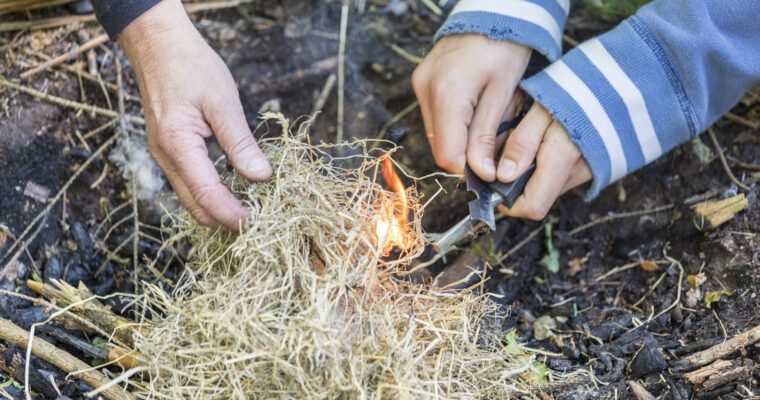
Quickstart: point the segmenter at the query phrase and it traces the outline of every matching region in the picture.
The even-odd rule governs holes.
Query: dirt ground
[[[760,347],[754,344],[725,358],[752,364],[748,372],[709,389],[689,383],[677,368],[679,360],[760,324],[760,208],[757,203],[760,130],[722,118],[713,129],[734,174],[750,186],[749,192],[736,187],[727,175],[708,136],[682,146],[606,190],[591,203],[584,202],[582,189],[569,192],[558,201],[550,215],[554,234],[547,240],[542,223],[502,218],[495,234],[463,248],[479,265],[489,263],[486,286],[511,313],[503,330],[516,329],[519,342],[544,351],[540,359],[556,372],[587,371],[587,379],[535,394],[538,398],[595,399],[634,398],[629,381],[637,381],[659,399],[746,399],[758,395]],[[113,126],[90,136],[89,132],[109,122],[109,118],[53,105],[5,87],[0,92],[0,290],[31,295],[24,281],[62,279],[74,285],[82,281],[97,294],[134,293],[136,279],[173,279],[176,271],[148,269],[145,260],[161,257],[167,264],[180,254],[161,253],[160,202],[166,195],[134,203],[131,188],[112,158],[119,148],[106,143],[114,133]],[[276,110],[292,117],[311,114],[330,75],[336,73],[340,8],[337,1],[282,1],[276,5],[259,3],[193,15],[197,27],[227,62],[238,83],[249,123],[256,125],[259,111]],[[419,111],[413,110],[391,125],[383,126],[414,102],[410,81],[414,58],[425,53],[442,18],[421,2],[369,1],[364,10],[351,12],[346,54],[345,131],[353,138],[377,137],[378,132],[404,148],[395,155],[411,176],[423,176],[437,171],[426,145]],[[118,105],[117,59],[124,67],[125,112],[141,116],[135,79],[119,46],[111,41],[95,50],[97,67],[107,87],[57,66],[20,83],[53,95],[105,108]],[[0,33],[0,76],[16,81],[20,73],[82,41],[81,30],[93,37],[101,32],[93,23],[31,32]],[[426,212],[424,221],[427,232],[442,232],[466,214],[467,194],[455,179],[427,179],[416,184],[429,197],[442,185],[448,192],[437,197]],[[745,210],[715,230],[698,230],[691,205],[744,192],[749,202]],[[42,398],[79,397],[87,388],[40,360],[34,360],[31,378]],[[0,317],[10,319],[24,328],[47,317],[49,310],[18,297],[0,294]],[[310,128],[311,141],[331,141],[336,137],[337,89],[333,86]],[[567,42],[580,41],[615,25],[582,8],[575,12],[568,25]],[[23,351],[0,341],[0,385],[13,375]],[[751,122],[760,120],[760,100],[749,98],[731,112]],[[655,209],[662,211],[617,218],[571,233],[586,223],[622,213]],[[117,312],[129,315],[128,303],[118,295],[107,300]],[[457,253],[429,268],[433,274],[457,264]],[[553,273],[541,262],[555,247],[559,270]],[[30,13],[32,18],[65,14],[65,9]],[[47,208],[53,197],[76,174],[59,201]],[[66,65],[88,67],[85,56]],[[18,387],[9,384],[6,392],[21,395]],[[142,140],[139,124],[131,135]],[[0,21],[30,18],[19,14]],[[61,346],[92,360],[63,342]],[[51,375],[59,387],[48,384]]]

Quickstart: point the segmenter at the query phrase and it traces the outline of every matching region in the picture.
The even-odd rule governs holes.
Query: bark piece
[[[697,370],[683,375],[688,381],[702,389],[708,391],[715,389],[731,382],[743,379],[748,379],[752,374],[756,367],[752,361],[748,359],[739,359],[735,360],[719,360]]]
[[[677,371],[689,371],[710,364],[739,350],[752,345],[760,340],[760,324],[730,339],[720,343],[700,352],[695,353],[673,364],[673,368]]]
[[[653,395],[639,383],[635,381],[630,380],[626,382],[630,388],[633,394],[637,400],[656,400],[655,396]]]
[[[693,218],[696,226],[702,229],[711,230],[717,229],[721,225],[734,217],[738,213],[746,208],[748,204],[748,200],[744,194],[738,194],[738,195],[723,199],[697,204],[692,209],[694,214]]]

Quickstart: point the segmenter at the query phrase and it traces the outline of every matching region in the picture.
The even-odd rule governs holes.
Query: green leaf
[[[554,273],[558,273],[560,268],[559,257],[559,251],[554,247],[552,237],[552,223],[547,223],[545,226],[546,241],[547,253],[539,262],[546,267],[550,272]]]
[[[42,283],[43,281],[39,274],[35,271],[32,271],[32,280],[36,281],[37,282]]]
[[[720,300],[722,296],[727,295],[725,296],[730,295],[730,291],[726,290],[723,290],[719,291],[713,291],[708,293],[704,298],[705,304],[708,309],[710,309],[712,304]]]
[[[541,362],[535,361],[532,365],[531,369],[529,371],[530,376],[533,383],[538,384],[544,384],[548,382],[549,371],[547,366]]]
[[[514,329],[507,333],[505,340],[507,344],[505,348],[506,353],[510,355],[517,355],[522,352],[518,343],[517,342],[516,330]]]
[[[14,384],[15,380],[13,378],[9,378],[8,381],[0,383],[0,389],[3,389],[8,387]]]

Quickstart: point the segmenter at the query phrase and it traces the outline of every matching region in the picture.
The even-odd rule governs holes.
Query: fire
[[[398,198],[391,203],[384,204],[380,214],[375,222],[375,234],[383,253],[387,254],[395,248],[403,250],[409,249],[414,244],[410,237],[410,232],[408,216],[409,212],[409,207],[406,189],[401,180],[395,171],[391,159],[387,155],[382,157],[382,167],[381,172],[388,187],[397,194]]]

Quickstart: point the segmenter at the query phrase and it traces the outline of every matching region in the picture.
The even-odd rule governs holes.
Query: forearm
[[[160,2],[162,0],[91,0],[98,20],[112,39],[116,39],[125,27],[148,10]]]
[[[588,197],[594,197],[603,187],[653,160],[683,142],[702,132],[739,100],[744,92],[760,81],[760,25],[755,21],[760,12],[760,3],[754,0],[710,1],[678,0],[657,0],[642,8],[638,13],[607,33],[582,44],[542,72],[522,83],[522,87],[549,111],[564,127],[581,150],[595,177]]]

